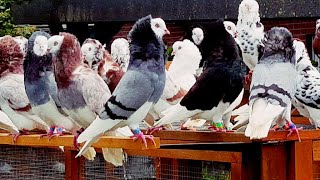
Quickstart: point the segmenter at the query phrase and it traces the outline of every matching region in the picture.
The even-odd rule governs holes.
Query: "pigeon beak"
[[[165,34],[166,34],[170,35],[170,31],[167,29],[165,29]]]
[[[172,51],[171,55],[174,56],[176,53],[176,51]]]

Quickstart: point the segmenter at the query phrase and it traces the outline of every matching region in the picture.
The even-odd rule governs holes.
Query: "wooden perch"
[[[0,144],[14,145],[25,146],[51,147],[62,146],[69,147],[73,147],[73,135],[64,135],[59,137],[55,137],[53,138],[49,141],[47,137],[44,137],[40,139],[40,134],[24,135],[19,136],[16,142],[14,144],[13,139],[8,133],[0,133]],[[103,136],[99,141],[93,144],[93,147],[98,148],[117,148],[130,149],[139,150],[146,149],[144,146],[143,142],[140,140],[133,142],[132,138],[126,137],[119,137]],[[153,145],[152,142],[148,141],[148,149],[156,149],[160,147],[160,139],[158,138],[154,138],[155,142],[156,142],[156,146]]]

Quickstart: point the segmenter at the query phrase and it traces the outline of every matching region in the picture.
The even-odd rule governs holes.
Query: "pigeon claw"
[[[80,146],[78,142],[77,141],[77,140],[80,135],[84,130],[83,128],[82,128],[78,130],[74,136],[73,140],[73,144],[75,148],[79,150],[80,148]]]
[[[147,141],[147,139],[151,141],[155,147],[156,145],[156,144],[153,138],[154,138],[153,135],[145,135],[141,132],[142,133],[136,134],[130,137],[132,138],[134,142],[138,140],[139,139],[141,139],[143,142],[145,146],[145,148],[148,148]]]
[[[152,135],[154,133],[158,131],[165,130],[165,127],[163,126],[157,126],[159,127],[148,128],[146,132],[146,134]]]
[[[286,124],[285,129],[288,129],[289,131],[288,135],[286,136],[288,137],[292,135],[292,133],[296,132],[295,133],[297,134],[299,141],[300,142],[301,142],[300,133],[299,135],[299,130],[302,130],[303,128],[304,127],[297,128],[295,124],[293,123],[287,123],[287,126]]]

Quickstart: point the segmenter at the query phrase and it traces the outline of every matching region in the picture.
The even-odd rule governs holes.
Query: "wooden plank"
[[[130,150],[128,149],[124,151],[129,155],[147,156],[165,158],[185,159],[194,160],[216,161],[217,162],[239,163],[243,162],[242,161],[242,153],[240,152],[217,151],[203,150],[197,150],[175,149],[157,149],[145,151],[137,150]]]
[[[80,176],[81,168],[85,167],[80,163],[84,163],[84,162],[82,158],[84,157],[76,158],[75,157],[78,152],[76,151],[65,149],[65,179],[70,180],[83,180],[83,177]]]
[[[308,118],[306,118],[302,116],[292,116],[292,122],[296,124],[300,124],[309,125],[311,124]]]
[[[242,164],[240,163],[231,163],[231,180],[241,180],[242,178],[242,173],[241,175],[242,169]]]
[[[290,153],[289,166],[288,171],[289,169],[288,178],[289,180],[312,179],[313,179],[313,159],[312,155],[313,151],[313,144],[311,140],[307,140],[309,141],[295,142],[290,142]]]
[[[177,143],[183,143],[180,141],[188,141],[188,143],[192,143],[193,140],[198,143],[202,142],[203,143],[209,142],[207,143],[223,142],[225,143],[232,142],[251,143],[252,141],[248,138],[244,136],[244,133],[240,133],[236,132],[232,133],[216,133],[208,131],[189,131],[169,130],[162,130],[164,131],[155,132],[153,136],[159,137],[163,142],[170,143],[169,139],[173,144],[175,139]],[[289,131],[277,131],[273,132],[269,132],[268,137],[260,140],[254,140],[254,142],[258,142],[279,141],[299,141],[298,137],[294,132],[291,136],[287,137]],[[320,130],[302,130],[298,132],[300,133],[301,140],[309,140],[314,139],[312,140],[320,139]]]
[[[316,141],[313,141],[313,161],[320,161],[320,140]]]
[[[271,144],[273,145],[265,144],[267,145],[262,145],[261,150],[261,175],[260,179],[263,180],[268,180],[272,179],[281,180],[286,180],[286,167],[287,157],[286,152],[286,148],[285,144]]]
[[[13,140],[12,142],[12,137],[7,133],[0,133],[0,144],[16,145],[23,146],[38,146],[42,147],[55,146],[60,146],[73,147],[73,136],[71,135],[66,135],[54,138],[49,141],[48,138],[39,138],[40,136],[39,134],[29,135],[21,135],[14,144]],[[133,149],[137,149],[135,150],[142,149],[146,149],[142,141],[141,140],[134,142],[131,138],[127,137],[119,137],[103,136],[100,140],[92,145],[92,147],[99,148],[114,148]],[[148,149],[155,149],[160,147],[160,139],[158,138],[154,138],[155,142],[156,142],[156,146],[153,145],[152,142],[148,141]]]

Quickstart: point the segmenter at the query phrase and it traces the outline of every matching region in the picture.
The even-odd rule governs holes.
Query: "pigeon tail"
[[[250,139],[261,139],[267,137],[268,133],[273,122],[284,112],[286,108],[278,105],[273,105],[268,102],[264,99],[258,98],[253,103],[249,113],[249,123],[245,132],[245,136],[250,137]]]

